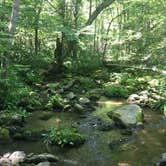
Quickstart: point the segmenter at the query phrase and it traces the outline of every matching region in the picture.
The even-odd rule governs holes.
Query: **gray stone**
[[[55,155],[45,153],[45,154],[34,155],[31,157],[26,159],[27,164],[28,163],[32,163],[37,164],[41,162],[49,161],[50,162],[57,162],[59,160],[58,157],[54,156]]]
[[[87,98],[80,98],[79,101],[80,104],[86,104],[90,103],[90,100]]]
[[[0,159],[0,166],[12,166],[11,160],[9,158],[3,157],[1,158]]]
[[[127,105],[120,107],[120,108],[110,112],[107,114],[110,118],[114,120],[116,125],[122,126],[125,127],[132,127],[137,125],[141,123],[142,123],[143,119],[143,114],[142,110],[138,105],[134,104],[129,104],[131,105]]]
[[[68,99],[71,100],[75,98],[77,96],[72,92],[70,92],[67,96]]]
[[[47,162],[41,162],[35,166],[51,166],[50,162],[46,161]]]
[[[24,161],[26,157],[25,153],[22,151],[16,151],[12,153],[9,158],[11,160],[12,164],[16,164],[20,163]]]
[[[74,106],[74,110],[78,112],[82,112],[84,109],[85,108],[81,105],[77,103],[75,103]]]

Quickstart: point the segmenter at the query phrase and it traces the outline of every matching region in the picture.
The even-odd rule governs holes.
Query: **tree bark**
[[[88,26],[92,24],[93,22],[103,10],[112,4],[115,0],[105,0],[104,2],[97,6],[95,10],[88,19],[86,23],[85,22],[85,26]]]
[[[18,19],[18,16],[20,4],[20,0],[13,0],[12,11],[10,21],[8,29],[9,27],[9,33],[11,37],[13,37],[15,29],[16,29],[16,23]]]

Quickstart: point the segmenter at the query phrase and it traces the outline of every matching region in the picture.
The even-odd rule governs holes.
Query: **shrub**
[[[111,85],[113,86],[109,86],[105,87],[104,92],[105,96],[110,97],[124,97],[124,98],[128,97],[129,93],[128,89],[124,86],[118,85]]]
[[[63,101],[60,95],[56,94],[58,95],[54,95],[50,97],[48,102],[45,107],[48,109],[62,108],[63,108]]]
[[[50,128],[49,132],[46,134],[44,134],[44,143],[49,144],[57,145],[58,146],[63,147],[68,145],[69,146],[73,146],[78,145],[84,142],[85,141],[85,137],[79,133],[78,132],[75,128],[68,128],[62,129]]]

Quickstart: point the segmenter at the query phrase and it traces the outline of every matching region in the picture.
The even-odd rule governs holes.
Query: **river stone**
[[[140,99],[140,96],[136,94],[133,94],[129,96],[127,100],[127,103],[132,104],[138,104]]]
[[[137,125],[142,123],[143,119],[143,113],[141,107],[135,104],[129,104],[131,105],[126,105],[119,108],[115,110],[110,112],[107,114],[110,118],[114,120],[116,125],[123,127],[133,127]]]
[[[67,96],[68,99],[71,100],[75,98],[77,96],[72,92],[70,92]]]
[[[0,166],[12,166],[11,160],[9,158],[3,157],[1,158],[0,159]]]
[[[46,161],[47,162],[41,162],[35,166],[51,166],[50,162]]]
[[[80,113],[84,111],[84,107],[81,105],[77,103],[74,104],[74,109],[76,112],[80,112]]]
[[[38,164],[38,163],[47,161],[50,162],[57,162],[59,160],[58,157],[55,156],[51,154],[43,153],[45,154],[34,155],[31,157],[26,159],[27,164],[28,163],[31,163]]]
[[[9,158],[11,160],[12,164],[17,164],[24,161],[24,160],[26,156],[24,152],[22,151],[16,151],[12,153]]]
[[[86,104],[90,103],[90,100],[87,98],[80,98],[79,101],[80,104]]]

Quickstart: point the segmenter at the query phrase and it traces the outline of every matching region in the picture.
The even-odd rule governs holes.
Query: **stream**
[[[134,129],[132,136],[127,136],[122,134],[122,129],[113,129],[109,131],[102,131],[98,130],[97,126],[99,118],[105,122],[111,122],[111,119],[107,116],[107,112],[120,106],[124,104],[124,101],[109,100],[105,98],[99,101],[99,106],[94,112],[85,114],[85,116],[81,117],[77,114],[69,112],[53,112],[51,118],[45,121],[38,118],[42,115],[42,111],[37,111],[32,114],[34,115],[30,117],[25,127],[27,129],[33,130],[37,132],[37,130],[46,128],[51,127],[67,127],[76,126],[80,132],[86,136],[86,142],[82,145],[78,147],[72,148],[59,148],[52,146],[47,147],[44,145],[42,140],[38,141],[14,141],[10,143],[6,144],[0,144],[0,153],[9,152],[19,150],[25,151],[27,153],[41,153],[48,152],[60,157],[61,161],[67,160],[67,163],[63,162],[59,163],[59,165],[72,165],[87,166],[91,165],[100,166],[151,166],[159,160],[160,156],[166,149],[166,121],[162,115],[157,112],[152,111],[148,109],[144,109],[144,115],[145,123],[143,129]],[[114,140],[119,140],[123,138],[126,138],[127,141],[118,146],[114,149],[109,148],[109,143]]]

